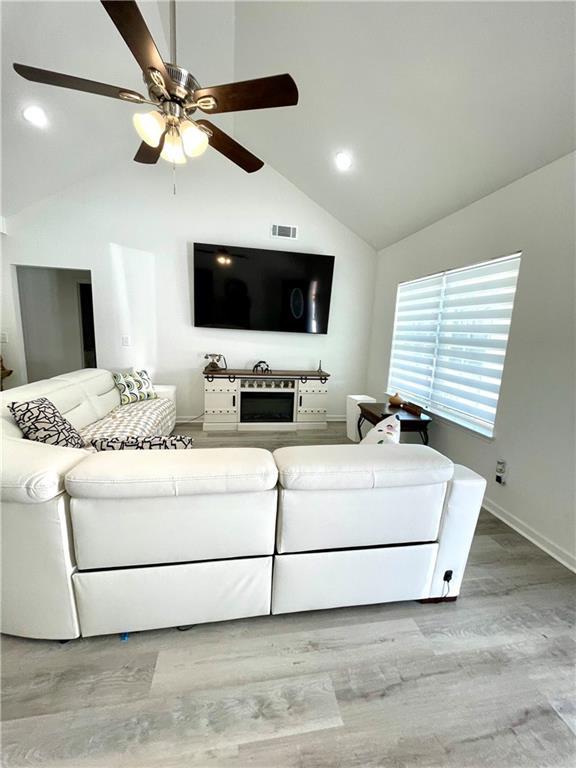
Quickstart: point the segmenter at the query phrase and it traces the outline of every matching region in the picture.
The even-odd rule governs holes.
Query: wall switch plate
[[[123,335],[121,338],[121,345],[126,347],[131,346],[131,337],[128,335]]]

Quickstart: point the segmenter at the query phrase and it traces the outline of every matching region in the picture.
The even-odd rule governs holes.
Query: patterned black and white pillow
[[[73,426],[60,412],[52,402],[46,398],[39,398],[25,402],[12,402],[7,406],[25,438],[30,440],[64,447],[83,448],[84,442],[79,433]]]
[[[193,438],[186,436],[172,435],[174,436],[156,436],[140,437],[134,436],[122,438],[98,438],[90,441],[90,445],[98,451],[121,450],[176,450],[189,449],[193,448]]]

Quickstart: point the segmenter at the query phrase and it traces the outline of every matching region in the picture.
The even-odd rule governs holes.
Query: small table
[[[419,416],[409,412],[401,408],[392,406],[388,403],[377,402],[371,403],[359,403],[360,415],[358,421],[358,433],[361,441],[362,437],[361,428],[365,420],[374,426],[388,416],[393,415],[397,415],[400,421],[401,432],[418,432],[424,444],[428,446],[428,426],[432,421],[431,417],[423,413]]]

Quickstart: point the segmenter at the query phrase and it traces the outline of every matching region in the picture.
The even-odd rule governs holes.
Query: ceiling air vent
[[[298,230],[296,226],[292,226],[284,225],[273,224],[271,230],[271,236],[274,238],[293,239],[297,239],[298,235]]]

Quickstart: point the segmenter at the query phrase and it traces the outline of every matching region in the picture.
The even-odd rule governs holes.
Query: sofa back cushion
[[[421,445],[407,444],[361,445],[336,445],[289,447],[277,449],[273,455],[278,468],[280,485],[284,488],[294,490],[332,490],[427,485],[447,482],[452,478],[454,466],[451,460],[429,447]]]
[[[121,403],[110,372],[99,369],[85,369],[6,390],[0,394],[0,416],[2,432],[5,437],[22,437],[22,433],[16,424],[7,406],[11,402],[24,402],[43,397],[48,398],[60,412],[77,430],[81,430],[88,425],[101,418]]]
[[[120,397],[111,372],[103,369],[84,369],[79,371],[61,375],[57,379],[77,384],[81,389],[90,404],[95,416],[94,418],[82,425],[74,425],[80,429],[95,421],[104,417],[120,404]]]

